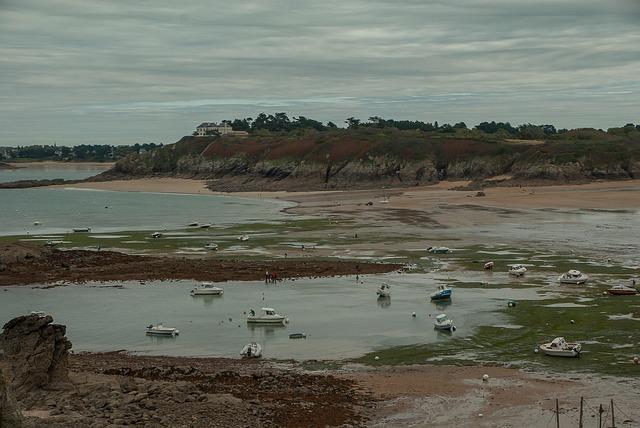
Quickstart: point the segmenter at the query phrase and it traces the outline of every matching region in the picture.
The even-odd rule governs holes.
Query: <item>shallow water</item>
[[[294,204],[283,201],[241,198],[226,196],[148,193],[101,191],[80,189],[48,188],[35,188],[33,189],[14,189],[0,190],[0,235],[35,234],[49,234],[70,232],[73,227],[91,227],[93,232],[113,232],[127,230],[146,230],[180,228],[193,221],[223,225],[273,220],[288,217],[280,210]],[[33,225],[36,221],[41,222],[38,226]]]
[[[98,165],[81,165],[66,164],[62,167],[54,164],[43,164],[35,166],[23,167],[15,169],[0,169],[0,183],[24,180],[64,179],[67,180],[78,180],[90,177],[100,173],[108,169],[108,166]]]
[[[150,354],[235,357],[243,345],[250,341],[259,341],[263,346],[265,356],[270,358],[333,359],[356,357],[376,349],[395,345],[426,344],[472,335],[475,327],[485,324],[506,323],[496,308],[504,305],[504,299],[517,299],[531,293],[527,290],[507,289],[495,290],[455,289],[452,304],[436,306],[426,297],[435,287],[435,281],[425,275],[392,275],[368,276],[363,284],[357,284],[354,277],[296,280],[277,285],[266,285],[261,282],[229,282],[222,285],[225,291],[222,297],[191,297],[188,291],[196,284],[191,281],[140,283],[127,281],[125,288],[97,287],[100,283],[44,289],[25,287],[11,287],[1,292],[0,311],[3,320],[38,309],[52,314],[56,322],[68,325],[68,335],[76,350],[102,351],[120,349]],[[258,309],[268,305],[290,318],[290,323],[285,327],[263,326],[247,326],[244,313],[251,307]],[[145,336],[145,325],[158,322],[181,329],[177,338],[155,338]],[[433,331],[433,318],[443,309],[458,327],[452,335]],[[378,301],[374,292],[383,280],[392,285],[392,296],[389,302]],[[307,333],[308,339],[290,340],[288,335],[297,332]]]

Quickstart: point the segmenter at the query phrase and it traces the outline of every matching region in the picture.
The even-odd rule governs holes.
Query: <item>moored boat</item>
[[[622,285],[615,285],[608,290],[609,295],[634,295],[638,294],[638,291],[634,288],[629,287]]]
[[[483,266],[485,270],[492,270],[494,268],[495,264],[493,261],[487,261]]]
[[[289,338],[292,339],[306,339],[307,336],[306,333],[291,333],[293,334],[289,334]]]
[[[190,291],[190,294],[194,296],[203,295],[222,295],[224,291],[221,287],[214,286],[214,284],[204,282],[200,286],[195,288]]]
[[[453,325],[453,321],[445,314],[439,314],[436,318],[434,324],[434,328],[438,330],[447,331],[451,331],[449,332],[455,331],[456,327]]]
[[[577,285],[586,283],[588,281],[589,277],[585,274],[577,270],[572,269],[565,273],[560,275],[558,279],[560,283],[567,284],[575,284]]]
[[[212,225],[209,223],[205,224],[204,224],[197,226],[200,228],[210,228]]]
[[[198,227],[199,225],[199,223],[197,222],[192,222],[187,225],[189,227]]]
[[[249,236],[245,234],[246,235],[242,235],[237,238],[240,241],[244,242],[249,240],[250,238]]]
[[[515,264],[510,266],[508,273],[511,275],[518,277],[524,276],[527,270],[525,266],[521,264]]]
[[[247,323],[266,324],[284,324],[288,322],[288,318],[284,315],[276,313],[274,308],[262,308],[262,314],[258,314],[251,308],[247,317]]]
[[[217,251],[219,248],[218,244],[214,243],[207,243],[205,246],[206,249],[214,251]]]
[[[442,247],[429,247],[427,250],[427,252],[434,254],[446,254],[452,252],[452,251],[450,248],[441,246]]]
[[[160,323],[154,326],[152,324],[146,327],[146,335],[169,336],[173,337],[179,335],[179,330],[175,328],[171,327],[165,327]]]
[[[545,354],[550,356],[565,357],[578,357],[581,352],[581,343],[567,343],[563,337],[557,337],[550,342],[539,345],[539,349]]]
[[[245,358],[258,358],[262,356],[262,349],[261,345],[256,342],[251,342],[243,347],[240,353],[241,356]]]
[[[76,233],[86,233],[91,231],[91,228],[89,227],[81,227],[77,228],[73,228],[72,231]]]
[[[391,294],[391,292],[390,285],[389,285],[385,283],[380,286],[376,292],[378,298],[389,298]]]
[[[452,295],[452,289],[445,285],[439,285],[436,290],[436,291],[430,294],[430,299],[433,300],[443,300],[450,299]]]
[[[162,233],[158,232],[153,232],[151,236],[156,239],[162,237],[163,235]]]

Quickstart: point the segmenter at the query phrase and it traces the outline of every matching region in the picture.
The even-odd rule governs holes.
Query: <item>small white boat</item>
[[[273,308],[262,308],[262,314],[259,315],[251,308],[247,317],[247,323],[264,324],[284,324],[288,322],[288,319],[285,315],[277,314]]]
[[[485,270],[492,270],[494,268],[495,264],[493,261],[489,261],[485,263],[483,267],[484,267]]]
[[[559,282],[563,284],[575,284],[577,285],[586,283],[588,281],[589,277],[585,274],[577,270],[569,270],[568,272],[563,274],[558,277]]]
[[[450,248],[446,247],[429,247],[427,250],[427,252],[434,254],[446,254],[452,252],[452,251]]]
[[[244,242],[249,240],[250,238],[249,236],[245,234],[246,235],[242,235],[237,238],[240,241]]]
[[[262,356],[262,349],[261,345],[256,342],[251,342],[243,347],[240,353],[241,356],[245,358],[258,358]]]
[[[205,246],[206,249],[214,251],[217,251],[219,248],[218,244],[214,243],[207,243]]]
[[[158,232],[153,232],[151,236],[156,239],[161,237],[163,236],[162,233]]]
[[[44,244],[49,247],[54,247],[63,243],[63,241],[59,240],[49,240]]]
[[[72,231],[76,233],[86,233],[91,231],[91,228],[89,227],[83,227],[79,228],[73,228]]]
[[[171,327],[166,327],[161,324],[147,326],[146,333],[148,335],[166,336],[170,336],[174,337],[179,334],[179,330],[175,328]]]
[[[209,223],[205,224],[204,224],[197,226],[200,228],[210,228],[212,225]]]
[[[550,356],[567,357],[578,357],[581,352],[581,343],[567,343],[563,337],[556,337],[552,342],[539,345],[539,349],[545,354]]]
[[[449,331],[455,331],[456,327],[453,325],[453,321],[445,314],[439,314],[436,318],[434,324],[434,328],[438,330]]]
[[[215,284],[204,282],[200,286],[195,288],[190,291],[190,294],[194,296],[203,295],[223,295],[223,289],[214,285]]]
[[[523,277],[527,270],[525,266],[521,264],[515,264],[510,266],[510,268],[508,272],[509,274],[518,277]]]
[[[40,221],[34,221],[34,226],[39,226],[41,224]]]
[[[391,294],[390,285],[389,285],[385,283],[380,286],[376,292],[378,298],[389,298]]]

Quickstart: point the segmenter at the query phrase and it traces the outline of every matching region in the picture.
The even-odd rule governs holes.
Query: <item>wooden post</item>
[[[585,398],[581,397],[580,404],[579,424],[578,428],[583,428],[583,403],[584,399]]]
[[[602,428],[602,418],[603,408],[601,403],[599,406],[598,427],[601,428]]]
[[[558,428],[560,427],[559,416],[559,401],[556,397],[556,428]]]
[[[614,428],[616,427],[615,420],[615,415],[614,410],[613,399],[611,399],[611,408],[612,424],[612,428]]]

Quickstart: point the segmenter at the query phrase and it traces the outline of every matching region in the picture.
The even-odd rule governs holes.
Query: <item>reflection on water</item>
[[[224,297],[206,296],[192,297],[188,292],[195,286],[193,281],[147,282],[145,286],[133,281],[125,283],[126,288],[95,287],[96,283],[80,286],[59,287],[45,290],[28,287],[10,287],[1,292],[0,305],[1,322],[33,310],[41,310],[53,315],[56,322],[65,324],[75,350],[104,351],[118,349],[154,354],[198,356],[203,355],[236,357],[242,346],[251,341],[262,343],[265,357],[284,358],[345,358],[356,357],[375,349],[390,346],[436,342],[440,336],[433,328],[433,320],[437,312],[426,296],[426,291],[434,287],[436,282],[433,278],[422,274],[408,275],[365,276],[363,285],[354,286],[352,277],[299,280],[274,287],[258,282],[226,282]],[[494,310],[504,304],[503,299],[518,299],[529,295],[532,291],[505,288],[498,290],[456,289],[456,300],[446,311],[459,329],[454,335],[464,337],[472,334],[476,326],[508,322]],[[291,319],[288,325],[246,325],[246,313],[249,307],[269,306]],[[175,338],[148,337],[145,333],[145,326],[158,322],[180,329],[180,335]],[[394,290],[393,302],[373,298],[381,278],[391,284]],[[306,332],[309,338],[304,341],[289,340],[289,333]]]
[[[382,297],[382,296],[377,298],[377,303],[379,307],[383,308],[387,308],[391,306],[391,298],[389,297]]]

